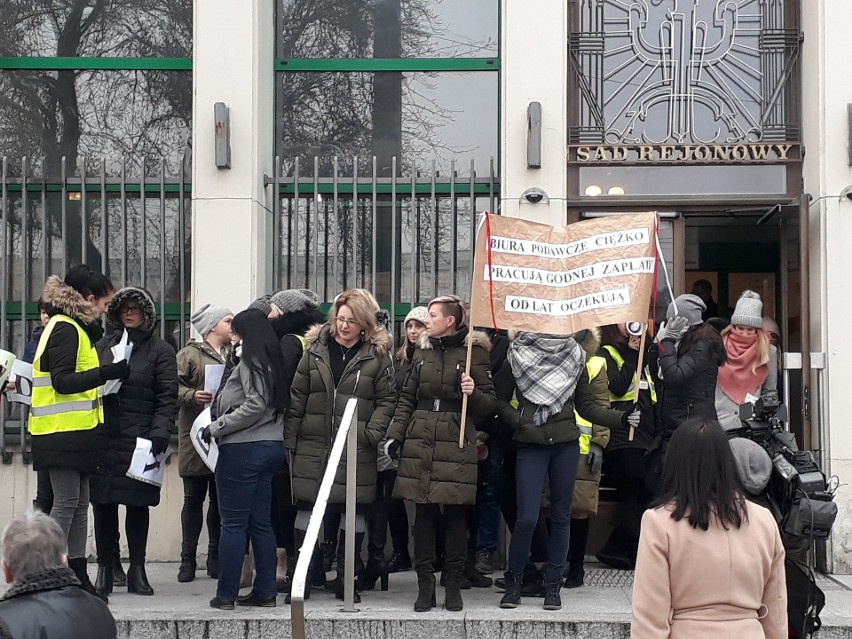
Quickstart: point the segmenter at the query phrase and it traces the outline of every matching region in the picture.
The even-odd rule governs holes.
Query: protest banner
[[[199,456],[211,471],[215,471],[216,464],[218,459],[218,447],[216,441],[211,438],[209,442],[205,442],[202,436],[202,430],[212,423],[211,409],[207,405],[196,418],[193,423],[190,430],[190,440]]]
[[[163,483],[167,453],[165,451],[159,455],[154,455],[152,451],[152,443],[149,439],[137,437],[134,452],[126,476],[141,482],[161,487]]]
[[[483,227],[478,234],[471,297],[471,325],[551,334],[571,334],[584,328],[631,321],[646,321],[655,279],[656,265],[656,214],[652,212],[611,216],[558,227],[535,223],[525,220],[485,214]]]

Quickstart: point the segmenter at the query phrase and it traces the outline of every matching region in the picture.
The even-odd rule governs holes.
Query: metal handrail
[[[357,399],[351,397],[347,402],[342,419],[333,444],[302,546],[299,552],[291,590],[291,633],[293,639],[305,639],[304,595],[308,569],[311,562],[330,493],[343,452],[345,440],[347,457],[346,478],[345,530],[344,591],[344,612],[354,612],[355,522],[357,439]]]

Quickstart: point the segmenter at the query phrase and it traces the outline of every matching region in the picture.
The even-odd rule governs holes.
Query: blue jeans
[[[517,452],[516,490],[517,494],[517,518],[509,546],[508,569],[515,575],[522,576],[529,552],[533,534],[539,515],[545,475],[549,476],[550,500],[550,527],[547,550],[548,559],[545,565],[545,578],[549,581],[558,581],[562,576],[569,546],[571,506],[579,458],[579,445],[575,442],[565,446],[532,446],[519,448]]]
[[[487,465],[487,483],[484,487],[480,487],[481,494],[477,507],[479,511],[479,521],[477,545],[478,549],[486,550],[490,552],[496,551],[498,543],[499,531],[500,503],[499,505],[498,494],[502,481],[503,451],[494,438],[490,438],[488,442],[489,458],[483,463]]]
[[[240,576],[246,549],[246,540],[250,539],[255,561],[256,575],[251,593],[264,598],[275,597],[276,541],[271,521],[272,478],[284,465],[284,447],[281,441],[262,441],[258,442],[225,444],[221,446],[215,472],[221,525],[219,548],[219,573],[217,597],[226,601],[235,601],[239,593]]]

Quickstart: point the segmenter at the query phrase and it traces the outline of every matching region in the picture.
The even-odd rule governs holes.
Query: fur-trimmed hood
[[[431,350],[439,346],[446,348],[462,345],[467,346],[468,337],[473,340],[473,345],[480,347],[490,353],[492,344],[490,339],[487,334],[481,331],[471,331],[468,327],[463,325],[454,334],[440,338],[430,338],[426,330],[421,335],[418,342],[417,347],[424,350]]]
[[[587,358],[596,355],[600,348],[601,338],[601,331],[597,326],[589,329],[583,329],[567,337],[573,337],[584,351]],[[510,342],[515,340],[519,331],[511,330],[508,334]]]
[[[45,305],[47,315],[52,316],[60,314],[70,317],[85,325],[94,324],[98,319],[98,314],[93,305],[84,298],[79,292],[56,275],[50,275],[46,281],[42,291],[41,297]]]
[[[329,342],[333,339],[330,332],[330,324],[326,323],[324,324],[316,324],[310,327],[305,334],[305,339],[308,345],[308,348],[312,347],[315,343],[319,343],[327,347]],[[382,358],[388,355],[392,347],[392,341],[388,332],[383,327],[378,326],[368,342],[375,347],[377,356]]]
[[[115,293],[106,314],[107,324],[110,329],[120,330],[123,326],[118,313],[120,306],[130,300],[136,300],[142,309],[143,313],[143,320],[138,329],[144,332],[149,332],[153,330],[157,320],[154,302],[152,297],[145,289],[129,286],[120,289]]]

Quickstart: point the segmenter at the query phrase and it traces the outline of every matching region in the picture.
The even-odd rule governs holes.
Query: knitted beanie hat
[[[688,321],[690,326],[699,324],[703,322],[702,314],[706,309],[706,305],[702,299],[696,295],[690,293],[678,296],[668,307],[666,313],[666,319],[670,320],[677,316],[685,317]]]
[[[208,303],[197,309],[191,316],[190,321],[197,332],[204,337],[223,319],[227,316],[233,314],[231,310],[222,306],[217,306]]]
[[[267,317],[272,311],[271,303],[271,295],[265,295],[253,301],[246,309],[257,309],[264,313]]]
[[[758,444],[746,438],[733,438],[730,442],[738,475],[743,486],[751,495],[758,495],[765,489],[769,481],[772,470],[772,462],[767,452]]]
[[[428,309],[424,306],[417,306],[412,308],[406,316],[402,327],[407,327],[409,320],[413,320],[417,321],[425,326],[428,315]]]
[[[316,308],[319,304],[319,298],[317,294],[310,290],[306,289],[287,289],[273,294],[270,299],[271,303],[278,307],[283,314],[304,311],[310,308]]]
[[[731,320],[732,325],[746,326],[761,329],[763,325],[763,320],[762,316],[763,306],[761,299],[758,293],[750,290],[745,290],[741,295],[736,304]]]

